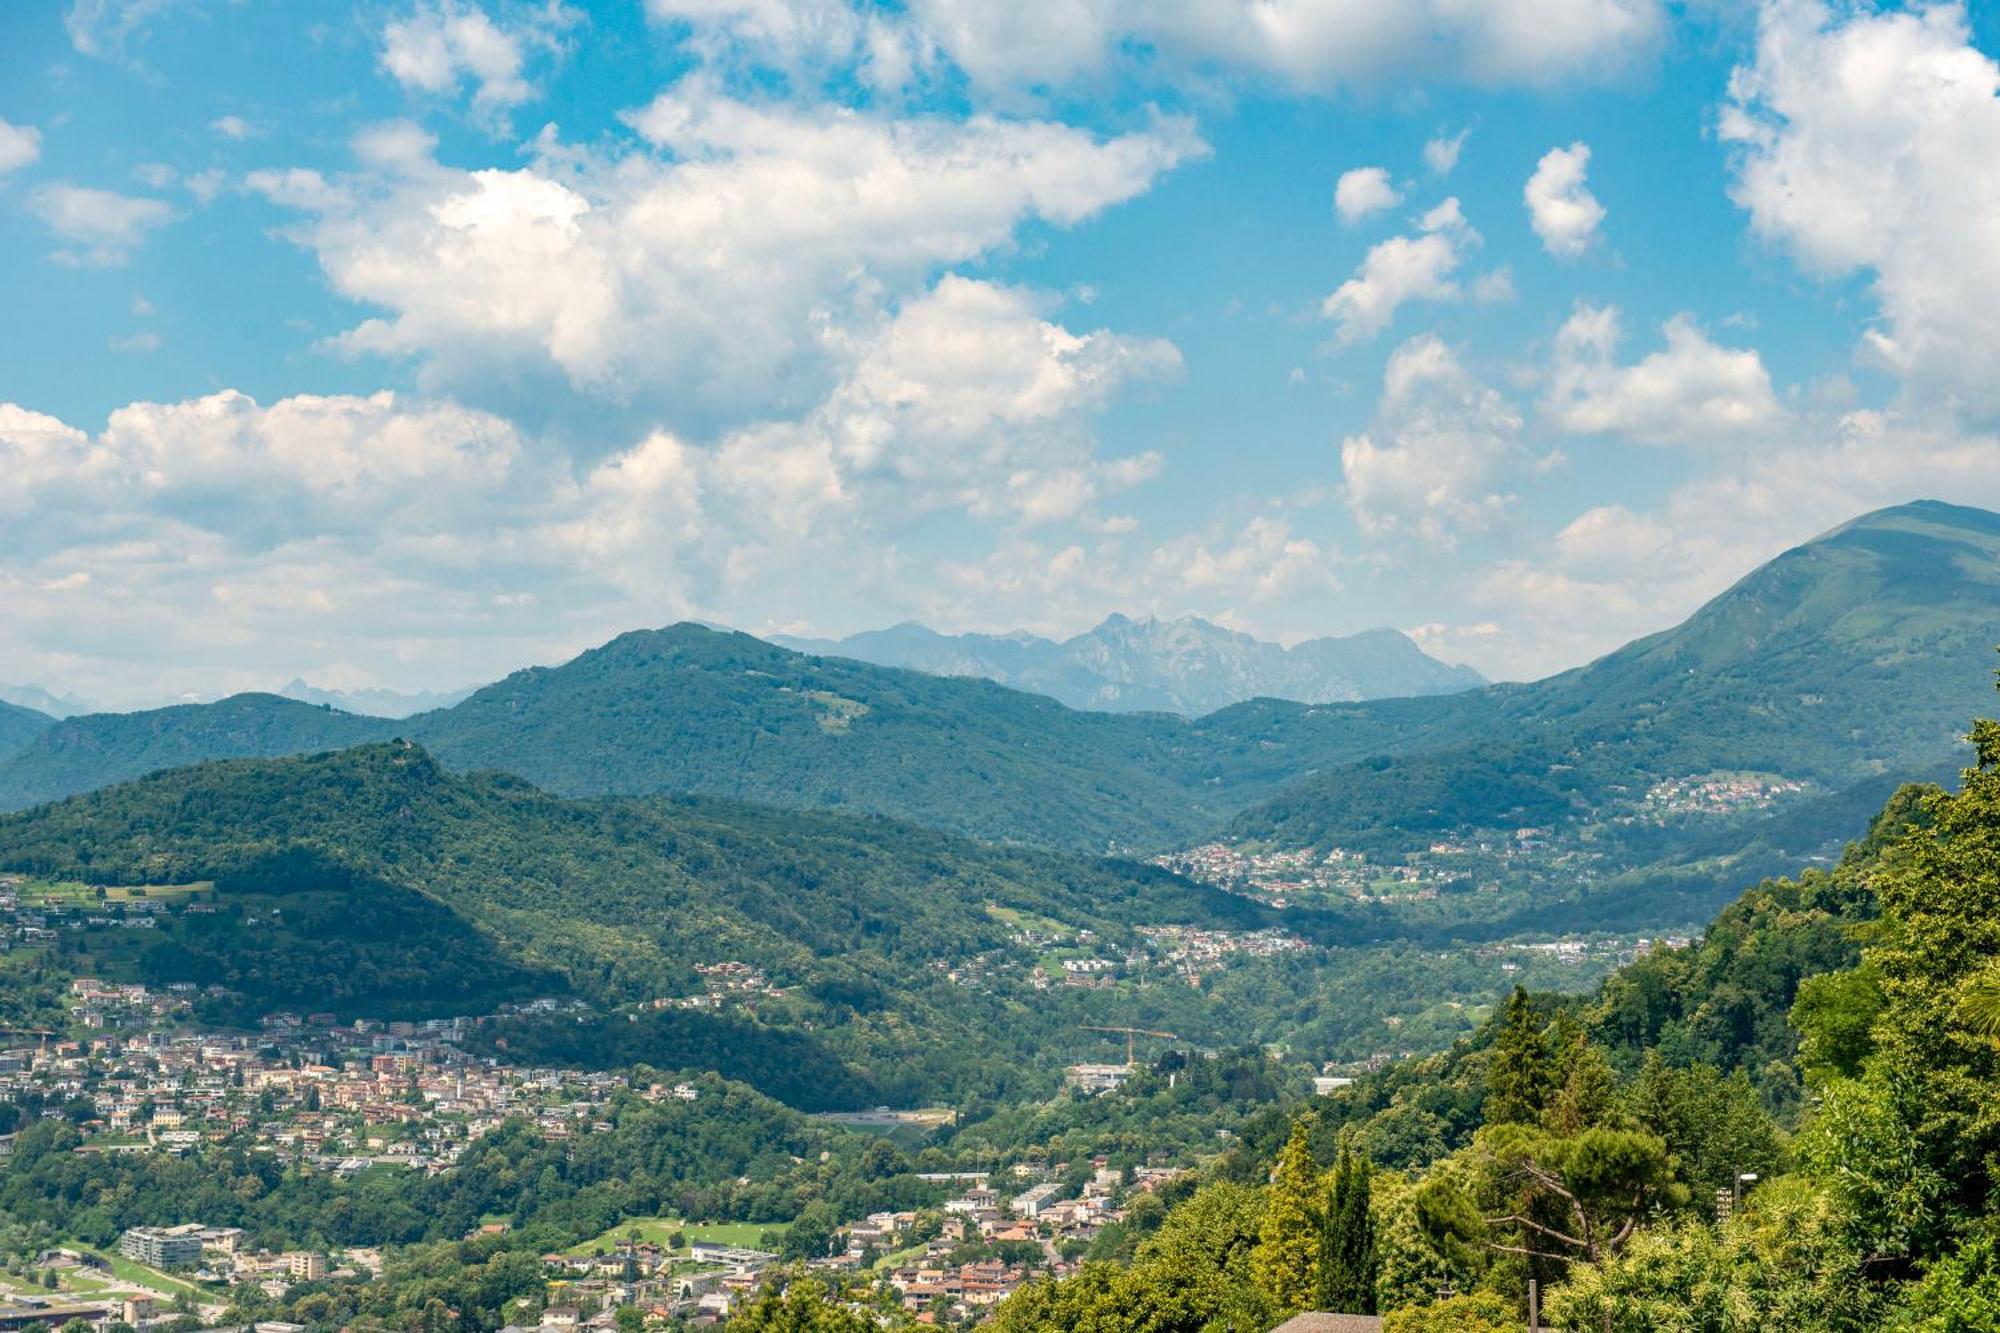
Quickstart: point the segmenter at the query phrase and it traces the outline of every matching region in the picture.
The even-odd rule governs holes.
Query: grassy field
[[[1052,939],[1067,939],[1075,934],[1074,928],[1064,923],[1048,917],[987,902],[983,908],[989,916],[1013,929],[1028,932]]]
[[[613,1252],[635,1233],[641,1241],[666,1246],[672,1233],[680,1231],[688,1242],[699,1240],[756,1249],[767,1233],[783,1234],[789,1226],[783,1223],[689,1223],[675,1218],[636,1218],[624,1221],[591,1240],[573,1248],[569,1253],[579,1255]]]
[[[87,907],[101,903],[107,905],[146,900],[176,904],[213,893],[213,882],[205,882],[168,886],[104,886],[103,896],[99,898],[96,886],[74,881],[26,881],[18,892],[23,903],[55,907]]]

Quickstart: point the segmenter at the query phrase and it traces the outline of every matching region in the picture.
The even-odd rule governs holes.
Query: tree
[[[1448,1298],[1390,1313],[1383,1321],[1383,1333],[1515,1333],[1523,1326],[1510,1303],[1489,1291]]]
[[[830,1205],[822,1201],[815,1201],[804,1208],[786,1232],[781,1247],[781,1255],[790,1261],[824,1257],[831,1250],[838,1219]]]
[[[1317,1269],[1318,1308],[1326,1312],[1374,1314],[1379,1266],[1372,1210],[1371,1163],[1355,1151],[1350,1141],[1342,1142],[1323,1215]]]
[[[1576,1134],[1589,1127],[1614,1122],[1618,1111],[1618,1079],[1607,1058],[1579,1024],[1566,1012],[1558,1018],[1558,1039],[1552,1090],[1541,1120],[1556,1134]]]
[[[1481,1131],[1472,1150],[1479,1170],[1468,1184],[1444,1175],[1427,1182],[1419,1194],[1419,1210],[1426,1227],[1454,1254],[1454,1246],[1483,1248],[1493,1253],[1561,1264],[1598,1261],[1621,1250],[1653,1209],[1685,1205],[1689,1193],[1675,1179],[1664,1141],[1644,1132],[1593,1127],[1568,1138],[1523,1125],[1500,1125]]]
[[[1486,1082],[1485,1122],[1490,1125],[1535,1123],[1539,1119],[1551,1096],[1550,1054],[1527,992],[1517,985],[1506,1000],[1490,1057]]]
[[[1280,1153],[1266,1195],[1266,1201],[1250,1266],[1260,1288],[1283,1310],[1307,1309],[1316,1295],[1316,1267],[1320,1221],[1319,1176],[1310,1151],[1308,1129],[1304,1118],[1294,1120],[1289,1138]]]
[[[873,1320],[849,1310],[834,1301],[821,1283],[812,1279],[799,1279],[766,1287],[761,1297],[753,1304],[729,1318],[730,1333],[878,1333]]]
[[[1548,1313],[1551,1323],[1574,1329],[1633,1331],[1672,1328],[1748,1333],[1765,1329],[1795,1330],[1799,1333],[1862,1333],[1882,1327],[1883,1304],[1875,1285],[1864,1277],[1861,1252],[1852,1244],[1834,1201],[1802,1178],[1777,1180],[1759,1192],[1744,1211],[1716,1228],[1691,1219],[1640,1232],[1623,1252],[1596,1264],[1573,1265],[1566,1281],[1549,1292]]]
[[[2000,1250],[1990,1226],[1934,1265],[1912,1289],[1893,1327],[1899,1333],[1976,1333],[2000,1327]]]

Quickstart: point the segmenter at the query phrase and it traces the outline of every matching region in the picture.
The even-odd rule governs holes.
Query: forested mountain
[[[0,764],[0,809],[16,809],[166,769],[218,758],[277,756],[349,746],[388,735],[390,724],[266,694],[241,694],[209,704],[190,704],[132,713],[86,714],[48,725]]]
[[[418,740],[454,770],[505,769],[561,795],[700,793],[787,806],[876,812],[975,837],[1087,850],[1168,848],[1231,828],[1237,836],[1291,846],[1353,845],[1397,854],[1450,829],[1587,824],[1643,803],[1657,785],[1720,773],[1768,774],[1801,785],[1785,856],[1814,850],[1886,781],[1932,775],[1956,762],[1958,720],[1978,707],[2000,635],[2000,515],[1926,501],[1866,516],[1773,560],[1677,627],[1551,679],[1440,696],[1312,706],[1261,698],[1198,718],[1082,712],[996,684],[793,653],[747,636],[686,625],[628,634],[558,667],[522,670],[450,707],[389,724],[259,695],[134,715],[67,719],[0,766],[0,806],[17,807],[200,758],[300,752],[398,735]],[[1618,867],[1732,856],[1760,833],[1710,823],[1620,831]]]
[[[1400,722],[1402,735],[1381,738],[1381,757],[1330,767],[1238,818],[1236,832],[1294,846],[1365,841],[1387,830],[1417,837],[1448,826],[1549,823],[1644,793],[1652,783],[1721,771],[1754,771],[1803,780],[1825,795],[1886,776],[1934,774],[1959,755],[1963,719],[1983,706],[2000,634],[2000,514],[1922,501],[1862,517],[1762,566],[1672,630],[1637,641],[1583,668],[1528,685],[1499,687],[1441,700],[1366,706],[1345,715],[1358,732]]]
[[[1134,923],[1265,924],[1267,909],[1151,868],[987,847],[889,821],[684,800],[580,802],[552,798],[509,776],[453,777],[416,746],[400,741],[298,759],[226,761],[170,772],[0,819],[0,868],[62,881],[215,885],[218,911],[170,914],[156,931],[83,931],[74,965],[129,971],[148,981],[220,984],[240,993],[246,1014],[297,1006],[360,1014],[471,1013],[539,993],[576,995],[603,1010],[702,993],[696,965],[740,962],[762,970],[784,994],[759,1003],[755,1020],[647,1006],[596,1030],[562,1018],[549,1060],[715,1067],[785,1097],[842,1105],[881,1099],[887,1080],[932,1092],[952,1078],[1031,1081],[1078,1038],[1078,1009],[1065,996],[1030,1016],[1002,995],[970,993],[947,982],[937,966],[1006,946],[1020,915],[1130,946]],[[543,1040],[529,1023],[511,1034],[518,1048]]]
[[[55,722],[52,717],[31,709],[0,701],[0,762],[26,747]]]
[[[694,792],[797,807],[842,807],[894,815],[958,833],[1098,850],[1110,843],[1160,843],[1198,832],[1220,815],[1177,783],[1162,761],[1166,746],[1186,725],[1179,720],[1073,712],[1051,700],[987,683],[800,655],[744,635],[685,624],[627,634],[558,667],[519,671],[452,708],[401,724],[447,764],[461,769],[499,768],[568,795]]]
[[[1191,617],[1164,620],[1113,615],[1091,630],[1059,642],[1026,633],[944,635],[913,622],[833,640],[777,637],[774,641],[799,651],[909,668],[946,676],[975,676],[1052,697],[1072,707],[1119,712],[1166,711],[1195,717],[1257,696],[1316,703],[1449,693],[1480,686],[1484,678],[1468,667],[1447,665],[1427,655],[1405,635],[1391,628],[1310,640],[1286,648]]]

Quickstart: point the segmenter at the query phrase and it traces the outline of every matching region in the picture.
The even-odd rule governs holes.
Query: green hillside
[[[158,982],[221,984],[241,994],[238,1019],[283,1006],[377,1015],[480,1012],[536,993],[579,996],[610,1016],[603,1030],[565,1018],[551,1031],[526,1020],[496,1031],[521,1049],[547,1043],[551,1060],[713,1066],[781,1095],[855,1105],[955,1084],[1040,1079],[1065,1050],[1097,1048],[1074,1030],[1090,993],[1061,994],[1032,1011],[1007,994],[968,991],[947,982],[935,966],[1004,947],[1022,917],[1094,933],[1109,947],[1131,948],[1133,923],[1265,924],[1266,909],[1146,867],[995,849],[884,820],[775,811],[698,800],[577,802],[550,797],[509,776],[453,777],[411,743],[387,743],[297,759],[228,761],[178,770],[0,819],[0,867],[42,879],[134,884],[215,883],[216,902],[168,917],[158,931],[79,931],[72,963]],[[629,1006],[701,993],[697,964],[748,963],[781,992],[733,1014]]]
[[[1234,832],[1287,845],[1403,845],[1449,827],[1542,824],[1589,819],[1609,805],[1633,801],[1659,781],[1723,771],[1765,772],[1801,780],[1822,796],[1887,777],[1933,774],[1962,750],[1963,720],[1984,704],[2000,630],[2000,515],[1923,501],[1866,516],[1786,553],[1748,576],[1675,629],[1633,643],[1584,668],[1525,686],[1505,686],[1437,701],[1421,712],[1397,702],[1404,734],[1382,742],[1383,755],[1328,768],[1236,818]],[[1387,720],[1389,710],[1367,705],[1348,714],[1363,728]]]
[[[18,809],[162,770],[215,759],[278,756],[339,748],[393,735],[394,724],[266,694],[240,694],[209,704],[187,705],[131,713],[82,715],[44,726],[31,741],[0,762],[0,809]],[[0,732],[0,756],[8,752]]]
[[[1078,713],[1048,699],[991,684],[793,653],[747,636],[687,624],[626,634],[561,666],[520,671],[449,709],[409,721],[405,730],[454,768],[502,768],[566,796],[692,792],[805,808],[850,808],[888,814],[961,834],[1097,850],[1113,843],[1160,844],[1195,834],[1219,816],[1160,769],[1158,747],[1186,725],[1179,720]]]
[[[1000,1333],[1052,1333],[1069,1328],[1271,1327],[1299,1308],[1382,1313],[1389,1331],[1521,1329],[1533,1284],[1550,1327],[1944,1333],[2000,1327],[2000,1252],[1995,1249],[1996,1100],[2000,1083],[2000,724],[1981,721],[1961,792],[1911,786],[1896,793],[1835,868],[1757,885],[1729,906],[1694,945],[1649,953],[1582,998],[1514,993],[1475,1040],[1254,1121],[1201,1181],[1112,1261],[1019,1292],[996,1311]]]
[[[0,701],[0,764],[28,745],[54,723],[54,719],[36,711]]]

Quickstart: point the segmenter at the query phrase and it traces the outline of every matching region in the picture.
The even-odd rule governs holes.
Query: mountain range
[[[33,684],[14,685],[0,684],[0,704],[7,704],[59,718],[100,710],[88,701],[74,696],[59,694]]]
[[[1929,776],[1955,763],[1964,719],[1988,707],[1992,649],[2000,640],[2000,514],[1925,501],[1861,517],[1760,567],[1682,624],[1556,678],[1441,695],[1316,705],[1261,698],[1191,719],[1173,714],[1088,712],[992,683],[790,651],[750,637],[687,624],[626,634],[561,666],[519,671],[452,706],[397,721],[367,718],[264,694],[135,714],[54,719],[0,713],[0,808],[18,808],[201,759],[320,751],[401,736],[455,771],[506,770],[562,797],[695,793],[785,807],[875,812],[969,837],[1086,851],[1167,848],[1218,834],[1283,846],[1359,845],[1386,855],[1423,848],[1444,829],[1579,825],[1640,804],[1657,784],[1717,773],[1777,774],[1803,788],[1797,810],[1849,811],[1901,776]],[[1715,820],[1674,828],[1667,846],[1640,824],[1617,825],[1618,870],[1695,857],[1734,876],[1733,855],[1773,827],[1763,815],[1752,828]],[[1794,818],[1779,855],[1823,852],[1841,824]]]
[[[301,678],[295,678],[278,691],[281,697],[316,705],[323,705],[358,715],[396,719],[451,706],[473,693],[472,687],[453,690],[404,692],[386,689],[368,688],[343,691],[315,687]]]
[[[774,636],[771,641],[798,651],[924,671],[934,675],[978,677],[1050,697],[1073,708],[1119,712],[1164,711],[1195,717],[1260,696],[1311,704],[1448,693],[1482,686],[1485,679],[1469,667],[1448,665],[1425,654],[1408,636],[1386,627],[1349,636],[1312,639],[1287,648],[1189,616],[1170,620],[1113,615],[1091,630],[1060,642],[1024,633],[944,635],[913,622],[833,640]]]

